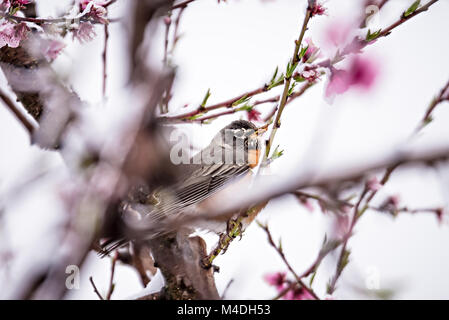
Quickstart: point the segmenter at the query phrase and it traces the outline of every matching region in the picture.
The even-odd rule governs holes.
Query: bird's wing
[[[208,166],[201,166],[197,169],[193,171],[189,178],[177,184],[170,188],[159,191],[156,196],[159,202],[146,216],[146,219],[153,220],[159,220],[172,214],[177,213],[190,206],[198,203],[206,199],[218,191],[228,183],[248,172],[249,168],[247,165],[223,165],[217,164]]]
[[[208,198],[224,187],[228,183],[242,176],[249,171],[249,166],[245,165],[224,165],[218,164],[209,166],[189,165],[185,165],[185,172],[189,173],[187,179],[176,184],[173,187],[160,190],[155,196],[159,202],[158,204],[149,206],[138,204],[129,206],[144,214],[143,221],[139,222],[139,233],[148,239],[159,235],[164,230],[158,230],[158,225],[164,222],[164,218],[182,212],[183,209],[198,203]],[[105,256],[114,250],[129,242],[125,238],[117,240],[113,239],[108,240],[102,244],[102,249],[101,256]]]

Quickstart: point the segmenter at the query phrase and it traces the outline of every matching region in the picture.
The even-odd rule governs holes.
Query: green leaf
[[[293,82],[290,87],[288,91],[288,96],[292,95],[295,87],[296,87],[297,83],[298,82]]]
[[[282,84],[283,84],[284,80],[284,75],[282,74],[277,78],[279,79],[275,80],[269,85],[267,89],[269,90]]]
[[[371,34],[371,30],[369,29],[366,36],[366,41],[370,42],[371,41],[375,40],[380,34],[382,30],[383,29],[380,29],[372,33]]]
[[[372,294],[379,299],[384,300],[389,300],[393,299],[394,295],[395,295],[395,291],[391,289],[381,289],[377,290],[373,290],[372,293]]]
[[[286,77],[287,78],[291,78],[291,77],[296,69],[297,65],[298,67],[298,62],[293,63],[290,61],[287,66]]]
[[[237,111],[251,111],[253,108],[253,106],[246,104],[244,105],[243,106],[238,108]]]
[[[312,285],[314,280],[317,273],[316,269],[313,273],[309,283],[310,288]]]
[[[325,241],[324,241],[321,249],[320,250],[319,255],[320,259],[324,258],[328,253],[334,250],[341,244],[341,240],[330,240],[328,241],[325,237]]]
[[[210,88],[209,88],[201,104],[202,109],[203,108],[205,107],[208,100],[211,95]]]
[[[267,225],[262,223],[261,221],[257,220],[256,219],[256,224],[263,229],[266,229],[267,227]]]
[[[403,14],[403,18],[407,18],[408,17],[412,14],[417,10],[419,6],[421,1],[420,0],[416,0]]]
[[[423,126],[427,126],[428,125],[432,122],[433,122],[434,118],[432,116],[428,116],[423,122]]]
[[[338,267],[338,272],[341,273],[347,265],[349,262],[350,251],[349,250],[345,250],[343,253],[343,254],[340,265]]]
[[[312,63],[319,57],[320,53],[320,49],[317,49],[308,59],[306,62],[307,63]]]
[[[199,113],[197,114],[192,116],[187,119],[191,120],[195,120],[199,118],[205,114],[203,113]]]
[[[326,285],[326,292],[327,294],[331,294],[333,293],[332,290],[331,284],[332,280],[330,279]]]
[[[299,83],[306,81],[307,80],[303,77],[302,76],[300,73],[299,75],[298,75],[295,77],[294,78],[295,81]]]
[[[278,72],[278,67],[276,67],[275,71],[270,81],[270,85],[274,83]]]
[[[277,66],[273,75],[267,88],[269,90],[277,86],[278,86],[283,83],[284,79],[284,75],[282,74],[277,78],[276,78],[278,74],[278,68]]]
[[[20,10],[20,7],[10,7],[9,14],[13,16],[14,15]]]
[[[337,50],[337,51],[332,61],[332,64],[336,64],[342,61],[343,59],[344,61],[345,56],[339,51],[341,50]],[[369,30],[368,32],[370,32]]]
[[[237,106],[250,100],[250,97],[247,97],[247,95],[242,96],[239,100],[238,100],[233,103],[232,102],[232,107]]]
[[[309,47],[309,45],[305,46],[307,47],[302,48],[299,54],[299,59],[302,59],[305,55]]]
[[[279,145],[278,145],[273,152],[273,153],[270,159],[270,162],[275,160],[275,159],[279,158],[283,155],[284,151],[285,150],[280,150],[279,152],[278,148],[279,150]]]

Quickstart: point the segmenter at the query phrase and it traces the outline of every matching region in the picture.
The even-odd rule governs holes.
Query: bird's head
[[[250,121],[242,120],[237,120],[222,128],[212,141],[210,145],[215,150],[214,154],[217,154],[217,151],[224,152],[223,156],[225,163],[240,164],[247,164],[252,168],[257,166],[261,148],[260,136],[267,130],[263,127],[259,128]]]

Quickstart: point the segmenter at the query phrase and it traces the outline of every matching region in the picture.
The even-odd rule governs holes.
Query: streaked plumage
[[[238,179],[248,173],[253,165],[250,161],[249,150],[258,148],[256,131],[257,127],[249,121],[237,120],[220,130],[208,146],[192,158],[199,157],[204,158],[217,156],[212,164],[179,164],[182,174],[178,177],[178,182],[171,186],[154,190],[148,197],[147,203],[126,203],[124,207],[124,213],[130,215],[135,212],[140,216],[137,222],[135,218],[133,222],[137,227],[136,237],[140,239],[150,239],[167,231],[163,226],[168,221],[174,221],[178,215],[182,215],[185,211],[195,212],[197,206],[223,188],[229,183]],[[236,148],[236,137],[232,141],[232,145],[223,136],[229,130],[239,137],[243,137],[244,159],[238,159],[233,155],[231,164],[225,156],[225,152]],[[117,241],[110,240],[103,244],[105,255],[128,241],[122,239]]]

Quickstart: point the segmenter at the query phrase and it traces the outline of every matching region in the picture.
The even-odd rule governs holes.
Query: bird
[[[176,182],[169,186],[157,188],[145,196],[143,201],[133,202],[125,202],[122,206],[122,215],[128,227],[127,236],[119,239],[107,239],[101,246],[100,254],[104,256],[125,245],[131,240],[149,240],[170,232],[175,228],[179,219],[188,216],[192,221],[191,228],[210,231],[222,236],[229,228],[229,216],[210,219],[194,219],[201,214],[205,214],[216,205],[215,200],[226,193],[226,187],[237,183],[245,183],[253,174],[253,170],[258,164],[261,151],[261,136],[266,131],[266,127],[259,128],[250,121],[242,120],[235,120],[220,130],[206,147],[189,159],[188,163],[178,164],[180,174]],[[246,217],[245,223],[249,224],[254,218],[256,214]]]

